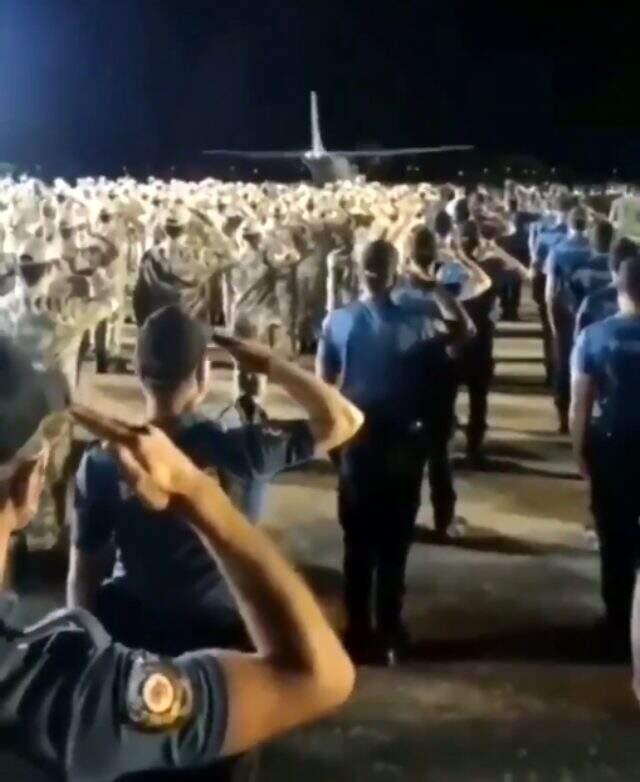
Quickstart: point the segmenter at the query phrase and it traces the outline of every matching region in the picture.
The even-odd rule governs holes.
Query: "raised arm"
[[[239,340],[217,333],[213,339],[228,351],[244,369],[269,376],[272,381],[281,385],[298,404],[305,409],[309,417],[309,424],[315,444],[316,455],[323,455],[347,441],[358,431],[363,421],[363,414],[334,387],[293,363],[278,357],[267,348],[257,343]]]
[[[163,511],[170,503],[185,515],[207,544],[235,595],[256,650],[256,654],[210,651],[221,666],[226,683],[227,699],[226,731],[222,745],[222,755],[235,755],[279,734],[317,718],[337,707],[347,699],[354,685],[354,669],[347,655],[308,588],[267,537],[249,524],[233,506],[216,481],[200,472],[161,431],[152,427],[130,427],[101,417],[85,408],[75,408],[76,419],[99,437],[110,440],[126,478],[139,497],[152,508]],[[198,741],[207,741],[205,733]]]

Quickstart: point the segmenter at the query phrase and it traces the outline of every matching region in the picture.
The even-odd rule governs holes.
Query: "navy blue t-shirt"
[[[66,612],[43,619],[55,625],[42,637],[29,642],[12,624],[15,600],[0,591],[0,777],[8,782],[39,782],[44,779],[86,780],[110,782],[124,775],[144,771],[176,771],[209,766],[219,760],[228,724],[228,695],[224,672],[215,657],[206,650],[163,660],[145,652],[133,651],[111,640],[93,617],[87,616],[94,631],[88,631],[72,619],[88,612]],[[191,695],[179,721],[151,732],[142,725],[136,696],[144,682],[157,675],[166,676]],[[211,780],[229,778],[227,766],[215,766],[210,773]]]
[[[579,336],[572,355],[572,374],[589,376],[595,384],[597,403],[601,413],[597,423],[602,430],[617,436],[635,438],[640,436],[640,363],[640,317],[618,315],[587,327]]]
[[[546,273],[545,266],[549,254],[553,248],[565,238],[568,232],[568,226],[563,222],[553,226],[547,226],[543,222],[534,240],[534,252],[532,260],[532,268],[539,273]]]
[[[576,338],[583,329],[592,324],[606,319],[618,313],[618,291],[614,284],[610,284],[587,296],[582,303],[576,318]]]
[[[340,390],[371,419],[384,420],[402,425],[421,416],[423,403],[420,397],[423,386],[420,376],[430,363],[432,346],[439,346],[441,342],[436,333],[433,319],[426,314],[425,302],[397,304],[390,296],[380,300],[357,301],[333,312],[326,318],[318,348],[318,363],[325,378],[340,379]]]
[[[117,559],[113,576],[133,597],[188,619],[191,614],[199,617],[234,605],[231,595],[209,552],[187,520],[171,518],[168,511],[155,512],[145,507],[122,480],[116,461],[97,445],[85,454],[77,475],[75,497],[76,512],[72,532],[73,543],[79,550],[89,553],[111,543],[116,547]],[[188,415],[171,434],[175,443],[203,470],[215,470],[223,486],[239,508],[256,522],[251,500],[262,495],[254,490],[286,469],[311,459],[314,452],[314,440],[307,420],[272,421],[267,424],[249,425],[226,431],[210,420]]]

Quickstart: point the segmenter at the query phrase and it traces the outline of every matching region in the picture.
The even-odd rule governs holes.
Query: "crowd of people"
[[[10,625],[8,595],[0,596],[0,731],[10,731],[26,760],[82,778],[111,780],[127,772],[212,766],[221,774],[251,773],[257,744],[342,704],[353,688],[353,663],[396,665],[411,645],[402,614],[407,561],[427,471],[436,533],[446,540],[468,533],[458,513],[450,447],[457,425],[458,389],[467,388],[466,455],[470,468],[483,468],[497,321],[519,319],[522,287],[529,284],[542,322],[546,377],[553,390],[560,434],[571,434],[580,470],[589,483],[602,575],[602,591],[611,645],[629,656],[632,626],[640,648],[640,599],[633,605],[639,547],[633,463],[640,444],[640,422],[633,399],[640,372],[640,198],[632,187],[594,192],[559,186],[466,187],[342,182],[326,186],[88,179],[74,183],[6,180],[0,186],[0,572],[14,532],[33,551],[70,542],[66,610],[26,630]],[[338,474],[337,516],[343,532],[346,627],[340,642],[309,591],[259,527],[273,477],[319,456],[329,456]],[[146,406],[145,423],[133,426],[77,404],[73,395],[93,354],[98,373],[120,368],[125,322],[137,325],[134,368]],[[210,339],[228,353],[234,368],[235,398],[215,421],[201,405],[212,382],[207,351]],[[296,420],[273,420],[266,404],[266,381],[280,385],[305,414]],[[316,374],[301,369],[298,357],[315,351]],[[97,438],[87,448],[77,442],[79,429]],[[65,502],[72,482],[74,503]]]

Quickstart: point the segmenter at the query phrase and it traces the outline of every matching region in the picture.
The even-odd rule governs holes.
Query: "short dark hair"
[[[576,197],[568,192],[560,192],[554,200],[554,210],[563,213],[569,213],[572,209],[578,205]]]
[[[468,220],[460,227],[460,238],[463,249],[466,253],[474,253],[480,242],[480,232],[478,224],[472,220]]]
[[[588,223],[588,216],[586,210],[580,206],[574,206],[569,215],[569,224],[572,229],[579,232],[583,232],[586,231]]]
[[[618,273],[622,264],[625,260],[638,257],[638,245],[633,241],[627,237],[621,237],[612,247],[609,258],[609,264],[610,268],[613,273]]]
[[[155,392],[174,393],[200,368],[206,355],[207,339],[203,327],[177,305],[170,305],[150,315],[139,333],[137,344],[137,358],[138,372],[145,385]]]
[[[606,254],[610,251],[614,235],[614,230],[612,224],[606,220],[598,220],[593,230],[593,236],[592,240],[593,246],[596,252]]]
[[[466,197],[460,199],[455,203],[454,212],[454,222],[459,225],[466,223],[470,218],[470,212],[468,199]]]
[[[636,256],[637,257],[627,258],[623,260],[619,270],[618,284],[617,286],[619,291],[628,295],[635,304],[640,303],[640,257]]]
[[[386,240],[380,239],[367,244],[363,252],[361,261],[363,273],[369,289],[378,290],[391,285],[393,276],[398,260],[398,254],[394,245]]]
[[[451,232],[453,228],[453,222],[449,214],[445,210],[441,210],[436,214],[434,222],[434,230],[437,235],[442,238],[446,238]]]
[[[423,271],[427,271],[430,266],[437,258],[437,243],[434,233],[426,226],[420,226],[414,233],[412,237],[412,248],[414,251],[412,254],[416,263]],[[419,246],[423,253],[422,257],[417,257],[415,253]]]

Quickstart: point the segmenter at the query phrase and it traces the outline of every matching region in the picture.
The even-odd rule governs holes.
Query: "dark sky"
[[[324,135],[328,146],[471,143],[488,152],[528,152],[545,160],[596,172],[617,168],[640,169],[640,105],[637,94],[636,19],[611,4],[612,16],[567,10],[543,11],[541,4],[460,1],[363,3],[358,0],[265,0],[261,2],[212,0],[0,0],[0,160],[17,160],[59,171],[113,172],[123,165],[160,167],[197,161],[199,150],[208,147],[284,148],[308,145],[308,90],[320,92]]]

